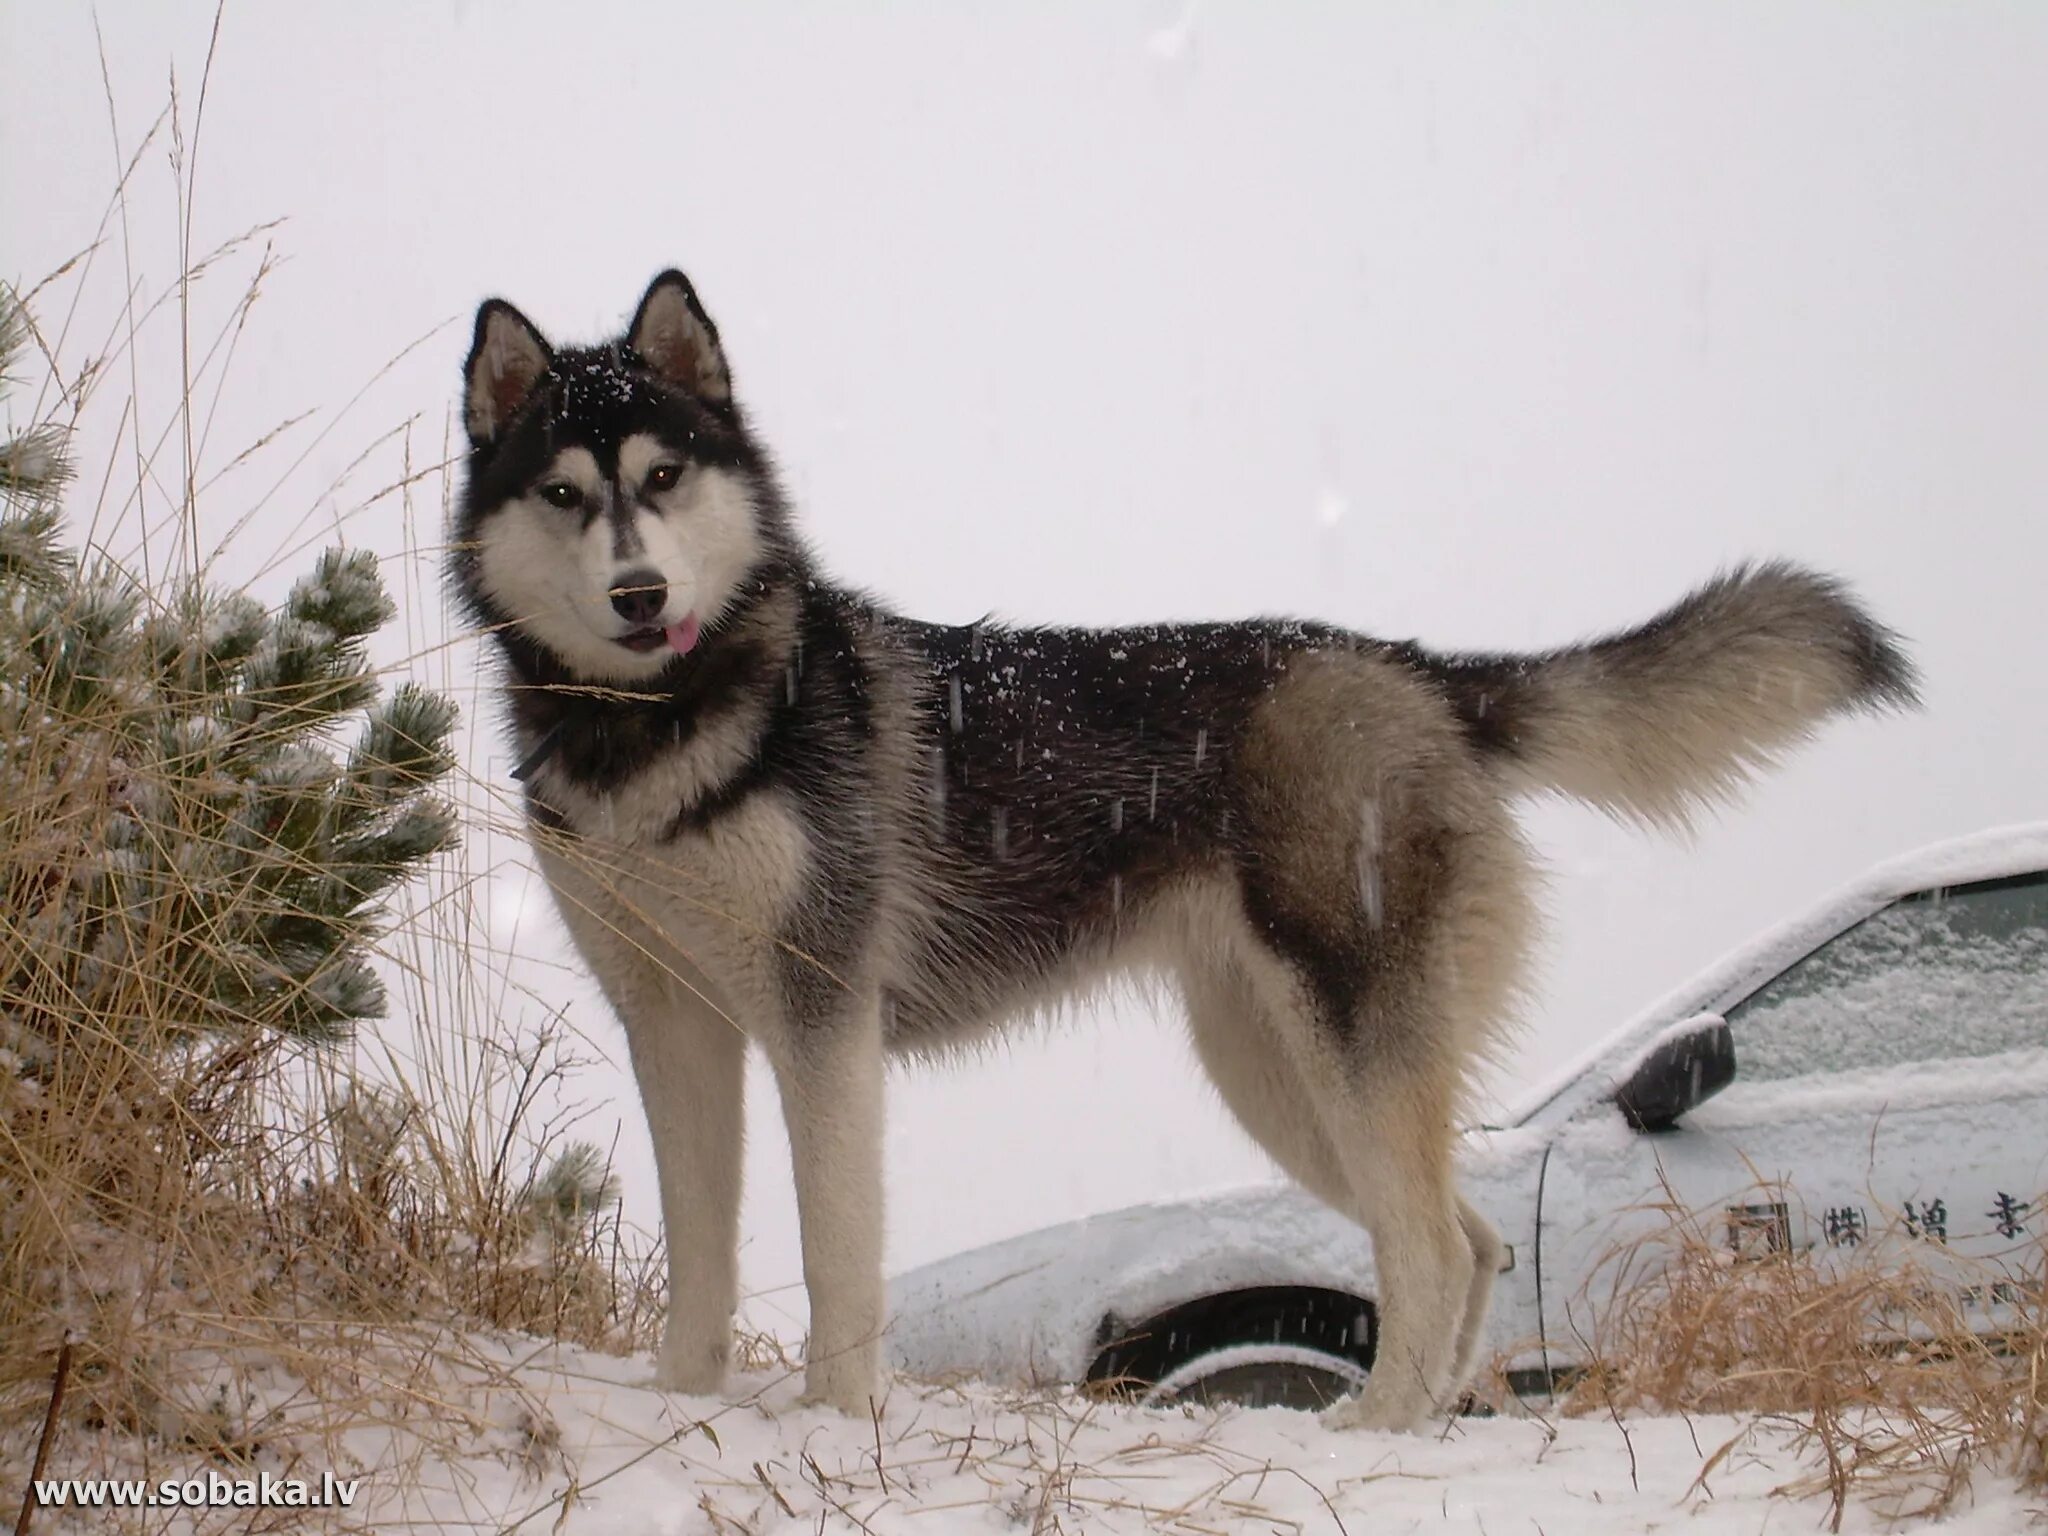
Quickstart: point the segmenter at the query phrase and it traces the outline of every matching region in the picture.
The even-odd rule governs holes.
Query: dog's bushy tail
[[[1685,825],[1696,810],[1724,799],[1835,715],[1916,705],[1916,674],[1894,633],[1875,621],[1837,580],[1785,562],[1769,562],[1725,572],[1639,628],[1539,656],[1432,657],[1426,660],[1475,742],[1518,788],[1562,792],[1618,815],[1661,825]]]

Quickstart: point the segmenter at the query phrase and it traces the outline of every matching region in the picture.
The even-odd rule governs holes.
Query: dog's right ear
[[[553,351],[538,331],[515,307],[499,299],[488,299],[478,309],[473,344],[466,366],[465,423],[473,446],[493,442],[530,394],[538,378],[552,365]]]

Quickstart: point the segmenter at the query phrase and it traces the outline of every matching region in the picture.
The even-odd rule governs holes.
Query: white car
[[[1668,1221],[1666,1187],[1740,1258],[1789,1247],[1849,1248],[1876,1239],[1920,1242],[2014,1278],[1970,1289],[1961,1300],[1988,1329],[2009,1313],[2048,1222],[2048,823],[1990,831],[1887,862],[1801,918],[1769,932],[1652,1008],[1498,1124],[1469,1128],[1460,1153],[1462,1188],[1510,1244],[1489,1319],[1490,1344],[1519,1388],[1547,1385],[1584,1354],[1590,1280],[1616,1248]],[[1371,1241],[1359,1227],[1288,1184],[1127,1209],[1018,1237],[921,1267],[893,1281],[890,1344],[897,1367],[920,1378],[1118,1383],[1154,1402],[1187,1397],[1315,1407],[1355,1389],[1371,1369],[1376,1328]]]

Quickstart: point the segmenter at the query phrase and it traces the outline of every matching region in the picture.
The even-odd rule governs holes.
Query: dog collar
[[[567,733],[569,722],[566,718],[559,721],[543,734],[532,750],[513,767],[510,776],[515,782],[525,783],[558,752]]]

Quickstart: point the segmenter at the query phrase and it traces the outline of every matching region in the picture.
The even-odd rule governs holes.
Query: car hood
[[[889,1353],[900,1370],[925,1379],[965,1375],[1021,1384],[1082,1378],[1097,1351],[1105,1316],[1134,1323],[1190,1297],[1190,1269],[1199,1268],[1198,1293],[1280,1283],[1320,1284],[1357,1291],[1370,1273],[1371,1245],[1364,1231],[1293,1185],[1274,1183],[1114,1211],[1027,1234],[933,1262],[897,1277],[890,1285]]]
[[[1132,1325],[1193,1297],[1265,1285],[1319,1286],[1365,1296],[1372,1292],[1372,1244],[1363,1229],[1289,1182],[1271,1182],[1127,1208],[1039,1230],[927,1264],[898,1276],[890,1285],[889,1354],[901,1370],[924,1379],[966,1375],[1022,1384],[1079,1379],[1100,1349],[1105,1316]],[[1457,1157],[1468,1194],[1525,1182],[1541,1144],[1523,1131],[1465,1133]]]

